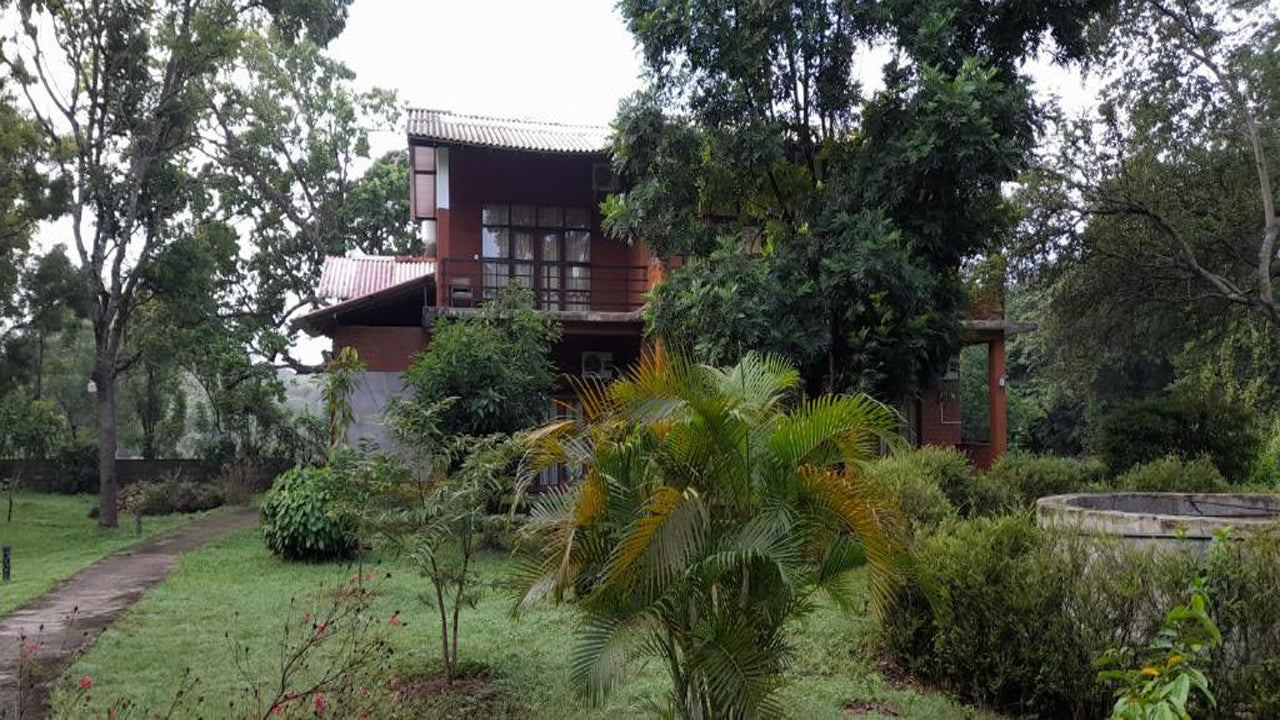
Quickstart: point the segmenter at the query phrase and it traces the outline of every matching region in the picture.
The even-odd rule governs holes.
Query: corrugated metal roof
[[[580,125],[458,114],[447,111],[411,108],[408,112],[407,130],[411,138],[449,143],[545,152],[594,154],[605,152],[609,144],[610,128],[601,126]]]
[[[365,296],[414,279],[435,274],[435,261],[419,256],[381,256],[347,257],[328,256],[325,261],[317,289],[317,296],[326,299],[346,300]]]

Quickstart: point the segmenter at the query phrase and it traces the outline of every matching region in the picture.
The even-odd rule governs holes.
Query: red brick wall
[[[957,396],[944,398],[938,387],[931,387],[922,392],[920,398],[919,429],[919,445],[955,446],[961,444],[960,404]]]
[[[354,347],[370,371],[402,371],[407,370],[414,356],[426,346],[428,335],[422,327],[384,327],[340,325],[335,329],[334,342],[335,351],[348,347]]]

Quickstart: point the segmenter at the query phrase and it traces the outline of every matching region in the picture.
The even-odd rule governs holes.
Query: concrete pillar
[[[1004,381],[1005,373],[1005,347],[1004,338],[988,341],[989,426],[990,430],[989,442],[991,459],[994,460],[1004,455],[1007,450],[1007,417],[1006,390]]]

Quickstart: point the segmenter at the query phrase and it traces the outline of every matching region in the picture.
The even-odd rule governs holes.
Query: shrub
[[[1096,460],[1039,455],[1022,451],[1013,451],[1000,458],[993,466],[988,476],[989,482],[1006,489],[1016,504],[1023,507],[1029,507],[1042,497],[1083,491],[1092,484],[1100,482],[1104,476],[1104,467]]]
[[[57,481],[46,485],[47,489],[53,492],[69,494],[90,493],[98,491],[98,444],[95,438],[76,437],[67,440],[56,450],[54,459],[58,474]]]
[[[1209,493],[1226,491],[1229,487],[1222,475],[1208,459],[1203,457],[1188,462],[1174,454],[1138,465],[1116,479],[1115,484],[1119,489],[1141,492],[1176,492]]]
[[[356,549],[356,523],[347,513],[335,511],[335,506],[341,498],[343,483],[339,475],[327,467],[295,467],[280,475],[264,498],[262,505],[263,533],[268,548],[281,557],[292,560],[324,560],[349,556]]]
[[[162,515],[178,513],[191,513],[205,511],[221,506],[225,500],[219,487],[209,484],[171,478],[161,481],[139,482],[127,485],[121,489],[120,502],[128,512],[146,515]]]
[[[1041,717],[1090,718],[1106,716],[1113,701],[1110,692],[1097,682],[1093,660],[1110,648],[1145,646],[1159,627],[1171,598],[1183,597],[1198,568],[1194,553],[1137,550],[1119,541],[1039,529],[1026,513],[1002,518],[948,522],[916,537],[916,569],[880,627],[880,642],[898,664],[923,681],[945,687],[962,698],[1016,714],[1034,714]],[[1209,573],[1213,620],[1223,632],[1224,644],[1213,651],[1207,672],[1219,701],[1221,717],[1275,717],[1280,701],[1280,596],[1273,591],[1280,581],[1280,530],[1236,542],[1212,556]]]
[[[872,475],[889,488],[901,488],[902,492],[914,495],[909,499],[902,498],[904,513],[913,518],[913,506],[919,512],[934,516],[934,521],[942,519],[941,515],[952,515],[935,502],[932,511],[927,506],[927,497],[935,494],[925,485],[937,488],[957,513],[966,516],[997,514],[1005,509],[1007,498],[1002,489],[987,482],[963,454],[953,448],[927,446],[902,452],[874,462],[870,468]]]
[[[1124,405],[1103,416],[1094,435],[1094,445],[1112,473],[1120,474],[1139,464],[1161,458],[1171,453],[1190,459],[1206,455],[1222,474],[1232,482],[1243,482],[1249,477],[1259,454],[1261,441],[1257,414],[1246,406],[1221,400],[1178,393],[1170,393]]]
[[[457,398],[443,414],[442,429],[449,434],[487,435],[493,433],[510,433],[526,428],[544,419],[548,404],[547,398],[556,385],[556,372],[550,356],[551,347],[559,337],[559,328],[550,318],[533,310],[531,297],[526,290],[514,288],[502,294],[498,301],[488,303],[474,318],[452,320],[442,318],[432,327],[432,342],[414,360],[405,378],[414,402],[424,407],[452,398]]]
[[[942,486],[954,489],[972,482],[975,473],[965,458],[953,449],[927,447],[903,452],[873,462],[869,467],[870,475],[894,496],[904,517],[916,528],[933,525],[956,516],[957,508]]]

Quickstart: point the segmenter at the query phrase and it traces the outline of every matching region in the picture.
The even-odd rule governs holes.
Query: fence
[[[219,476],[224,467],[220,463],[191,459],[116,459],[117,482],[121,485],[142,481],[160,480],[176,476],[182,479],[198,482],[210,482]],[[90,483],[80,483],[83,487],[75,488],[69,487],[66,466],[53,460],[0,460],[0,479],[17,478],[23,487],[39,491],[91,490],[97,488],[96,471]],[[259,473],[262,486],[285,468],[270,464],[263,464],[255,467],[254,472]]]

